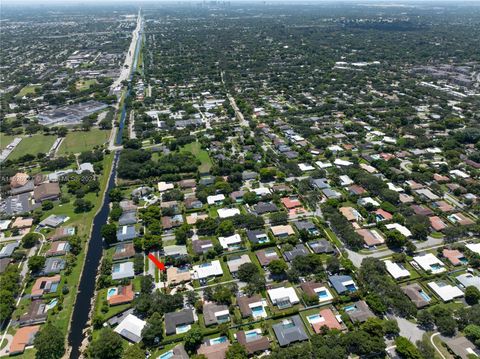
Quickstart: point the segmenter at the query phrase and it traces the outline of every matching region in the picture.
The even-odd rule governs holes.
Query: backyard
[[[111,131],[105,130],[96,129],[92,129],[89,131],[81,131],[69,132],[60,146],[58,153],[60,155],[64,155],[68,153],[78,153],[90,150],[95,146],[102,145],[107,142]]]

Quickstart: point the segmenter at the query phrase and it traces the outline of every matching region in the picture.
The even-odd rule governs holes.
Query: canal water
[[[104,246],[101,234],[101,228],[107,222],[109,213],[109,191],[115,187],[116,170],[119,154],[119,152],[116,152],[103,203],[101,208],[94,219],[91,235],[86,255],[86,259],[80,281],[76,301],[74,308],[68,341],[68,345],[71,349],[70,358],[75,359],[79,358],[81,345],[84,338],[83,332],[88,321],[92,298],[94,297],[97,271],[102,257],[103,246]]]

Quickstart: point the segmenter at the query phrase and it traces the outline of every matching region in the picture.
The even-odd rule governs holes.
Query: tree
[[[435,356],[435,350],[431,345],[428,339],[426,337],[425,339],[419,340],[415,343],[418,349],[418,350],[424,359],[430,358],[434,358]]]
[[[123,354],[122,359],[145,359],[146,355],[145,354],[145,350],[142,349],[139,344],[134,344],[136,345],[131,345],[127,347],[127,348]]]
[[[288,265],[282,260],[278,259],[274,259],[276,260],[272,260],[268,265],[268,268],[271,274],[276,276],[280,276],[285,274],[286,270],[288,269]]]
[[[49,200],[45,200],[47,201],[42,202],[42,210],[47,211],[53,208],[54,206],[53,202]]]
[[[248,358],[248,354],[244,346],[237,342],[236,342],[229,347],[226,353],[226,359],[244,359]]]
[[[470,305],[478,304],[480,299],[480,291],[474,286],[467,286],[465,290],[465,298],[466,302]]]
[[[244,282],[249,282],[255,275],[259,273],[259,268],[253,263],[244,263],[238,268],[237,275],[238,279],[239,279]]]
[[[111,202],[118,202],[122,201],[123,197],[122,192],[119,188],[113,188],[109,193],[109,198]]]
[[[419,326],[425,329],[429,330],[433,329],[435,319],[432,313],[431,313],[427,310],[422,310],[418,312],[417,317],[417,322]]]
[[[184,337],[184,345],[187,352],[191,353],[195,352],[198,347],[201,343],[203,339],[203,333],[201,329],[196,325],[193,325],[191,329],[188,331]]]
[[[116,231],[117,233],[117,228],[115,224],[111,223],[112,224],[104,224],[101,229],[101,234],[104,240],[109,244],[115,243],[117,240],[117,236]]]
[[[412,342],[406,338],[401,336],[400,336],[395,339],[396,351],[401,358],[406,359],[423,359],[422,356],[419,351]]]
[[[30,257],[28,261],[28,267],[31,272],[36,273],[43,269],[46,259],[44,256],[40,256],[37,255]]]
[[[31,233],[27,233],[22,239],[22,246],[25,248],[31,248],[37,243],[40,236],[40,235],[36,233],[30,232]]]
[[[75,213],[79,213],[88,212],[94,207],[93,203],[89,200],[85,200],[85,199],[80,198],[74,201],[74,209]]]
[[[61,358],[65,352],[64,341],[64,337],[62,332],[56,326],[49,322],[40,329],[34,340],[34,346],[36,350],[35,358],[40,359],[54,359]]]
[[[327,259],[326,263],[327,265],[327,270],[331,273],[338,273],[340,269],[340,263],[337,257],[333,256],[329,256]]]
[[[219,236],[229,236],[234,234],[235,230],[235,228],[233,222],[230,220],[225,220],[221,222],[217,228],[216,233]]]
[[[257,196],[255,192],[249,192],[251,191],[247,192],[243,195],[243,201],[248,204],[251,205],[252,205],[258,202]]]
[[[100,330],[100,331],[97,339],[92,342],[89,347],[88,350],[89,357],[95,359],[121,359],[123,352],[123,342],[120,336],[116,333],[110,328],[104,328]]]
[[[147,321],[145,326],[142,331],[142,339],[146,346],[150,347],[158,345],[163,339],[163,324],[161,315],[156,311]]]

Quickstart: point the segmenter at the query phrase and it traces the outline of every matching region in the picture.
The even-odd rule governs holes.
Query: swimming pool
[[[347,312],[354,311],[356,310],[356,306],[354,305],[351,305],[344,307],[344,310]]]
[[[321,299],[325,299],[329,298],[329,294],[328,294],[327,290],[322,290],[318,292],[317,293],[317,294],[320,300]]]
[[[162,354],[157,358],[159,359],[169,359],[174,355],[173,350],[169,350],[171,351],[168,351]]]
[[[256,330],[252,330],[252,331],[245,332],[245,336],[247,340],[247,341],[251,341],[258,337],[259,335]]]
[[[295,327],[295,323],[291,320],[290,320],[287,319],[282,322],[282,326],[286,329]]]
[[[120,272],[120,264],[115,264],[112,269],[113,274],[114,273],[116,273]]]
[[[355,292],[357,289],[355,285],[356,284],[350,283],[352,284],[348,284],[344,287],[350,292]]]
[[[320,322],[322,318],[319,314],[313,314],[315,315],[311,315],[307,316],[307,320],[310,324],[314,324]]]
[[[118,294],[118,289],[116,288],[109,288],[107,292],[107,300],[111,298],[113,296]]]
[[[53,299],[47,304],[46,305],[46,309],[47,311],[53,308],[57,305],[58,301],[58,299],[56,298],[54,299]]]
[[[430,266],[432,270],[438,270],[442,268],[442,266],[440,264],[436,263],[432,264]]]
[[[419,292],[420,296],[426,301],[428,302],[432,299],[422,290],[420,291]]]
[[[256,306],[258,307],[253,307],[251,308],[252,314],[253,318],[262,317],[266,314],[264,309],[263,306]]]
[[[213,338],[215,339],[210,339],[210,345],[220,344],[226,342],[227,340],[228,339],[224,336],[220,336],[222,337]]]
[[[185,333],[191,329],[191,325],[187,324],[183,324],[185,325],[180,325],[176,327],[176,334],[180,334]]]

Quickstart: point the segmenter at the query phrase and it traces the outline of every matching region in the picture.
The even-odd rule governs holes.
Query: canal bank
[[[96,281],[95,280],[102,255],[104,246],[101,233],[102,226],[107,222],[110,208],[109,203],[110,203],[109,192],[115,187],[116,173],[118,162],[119,152],[115,152],[114,158],[108,181],[103,198],[102,205],[94,218],[89,241],[86,250],[86,256],[81,276],[74,308],[71,320],[68,338],[68,347],[67,351],[68,357],[75,359],[79,358],[81,354],[81,350],[85,337],[84,332],[88,322],[95,292]]]

